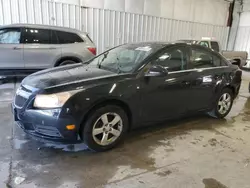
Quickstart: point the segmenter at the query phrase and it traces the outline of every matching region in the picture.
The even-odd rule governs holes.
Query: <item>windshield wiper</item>
[[[104,56],[102,60],[100,62],[98,59],[98,63],[97,66],[100,70],[101,69],[101,65],[103,61],[108,57],[106,56],[110,53],[108,52],[103,54],[105,55]]]
[[[122,72],[120,68],[120,61],[116,53],[117,58],[116,56],[117,62],[117,66],[118,74]]]

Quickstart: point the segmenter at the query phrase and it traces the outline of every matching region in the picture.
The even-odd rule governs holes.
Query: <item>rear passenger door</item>
[[[24,56],[25,68],[32,69],[42,69],[52,67],[53,67],[57,58],[58,60],[61,56],[61,48],[59,44],[58,45],[58,40],[55,34],[56,33],[51,30],[47,29],[33,28],[25,28],[24,31],[23,35],[24,51]]]
[[[191,99],[192,103],[193,104],[189,105],[189,110],[195,110],[193,111],[208,109],[212,104],[214,97],[216,86],[221,80],[222,82],[223,74],[223,62],[221,57],[217,54],[213,52],[209,49],[204,49],[206,48],[196,46],[192,46],[190,50],[190,61],[188,67],[189,70],[192,70],[191,94]]]

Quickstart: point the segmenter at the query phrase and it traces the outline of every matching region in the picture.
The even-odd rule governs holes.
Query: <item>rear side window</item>
[[[211,47],[214,51],[219,52],[219,47],[218,42],[212,41],[211,43]]]
[[[0,32],[0,44],[19,44],[20,42],[21,30],[18,28],[10,28],[6,29],[1,29]]]
[[[29,28],[25,28],[24,31],[24,35],[23,42],[27,44],[50,44],[51,42],[50,37],[51,39],[51,31],[46,29]]]
[[[192,51],[191,59],[189,67],[189,69],[209,68],[210,67],[218,67],[222,65],[222,59],[214,54],[203,49],[199,49],[193,48]]]
[[[82,38],[77,35],[78,34],[73,33],[60,31],[56,31],[57,36],[60,44],[68,44],[75,43],[84,42]]]

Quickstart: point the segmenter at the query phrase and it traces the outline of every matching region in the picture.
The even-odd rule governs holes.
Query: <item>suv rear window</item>
[[[218,42],[212,41],[211,42],[211,47],[214,51],[219,52],[219,47]]]
[[[56,31],[57,36],[59,41],[59,44],[68,44],[75,43],[84,42],[82,38],[77,35],[78,34],[73,33],[60,31]]]

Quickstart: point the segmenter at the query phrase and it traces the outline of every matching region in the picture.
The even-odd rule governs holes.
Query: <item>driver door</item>
[[[162,53],[156,56],[151,63],[153,64],[160,65],[168,70],[168,75],[161,77],[147,77],[142,79],[143,85],[142,104],[141,106],[142,110],[143,118],[146,122],[159,121],[183,114],[187,111],[188,107],[189,96],[191,92],[190,90],[191,80],[191,72],[186,70],[187,68],[187,61],[188,59],[186,46],[180,46],[178,47],[168,48]]]

